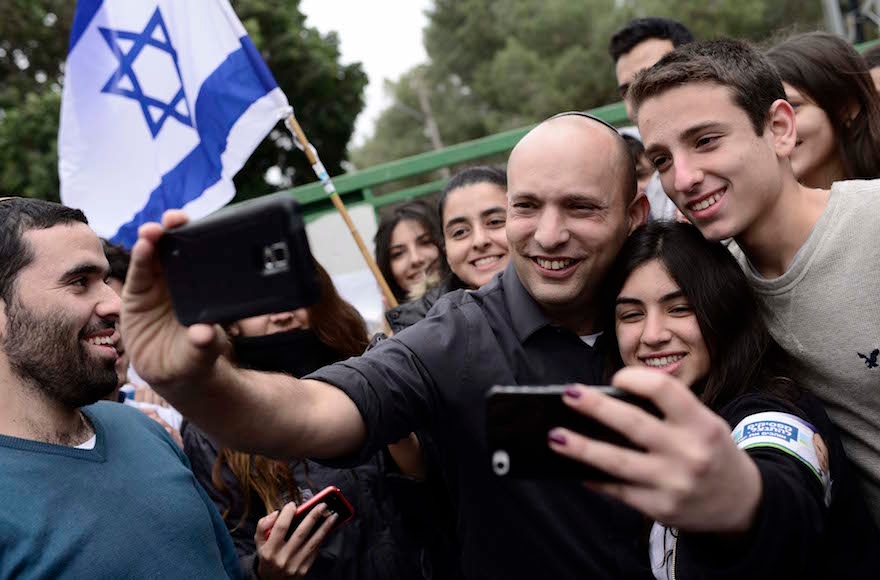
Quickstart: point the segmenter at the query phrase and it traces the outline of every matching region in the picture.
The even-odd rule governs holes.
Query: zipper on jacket
[[[673,545],[672,551],[671,572],[671,580],[676,580],[676,561],[677,551],[678,535],[675,535]]]

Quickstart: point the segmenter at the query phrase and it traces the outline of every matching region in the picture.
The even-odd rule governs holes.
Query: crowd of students
[[[449,179],[435,206],[420,201],[400,206],[382,220],[376,238],[376,260],[401,305],[388,310],[389,337],[371,340],[358,313],[338,296],[325,270],[316,263],[321,299],[309,308],[240,320],[225,327],[180,325],[174,317],[155,247],[164,230],[187,222],[179,210],[143,227],[130,257],[99,242],[80,211],[37,200],[0,198],[0,383],[5,403],[0,413],[0,578],[162,577],[211,578],[609,578],[872,577],[880,567],[880,314],[877,309],[880,220],[880,98],[871,82],[872,62],[835,37],[818,32],[792,37],[763,52],[734,39],[696,42],[680,22],[651,18],[634,20],[615,35],[610,46],[622,95],[638,129],[622,133],[587,113],[564,112],[537,125],[512,150],[505,170],[483,166],[464,169]],[[620,447],[559,427],[546,434],[551,450],[614,476],[610,483],[498,478],[490,469],[485,410],[487,389],[499,385],[563,384],[565,405],[625,435],[638,449]],[[179,428],[155,412],[117,404],[129,357],[161,409],[172,403],[186,418]],[[322,505],[293,527],[296,507],[329,485],[337,485],[356,510],[356,519],[331,533],[338,517]],[[584,385],[608,384],[653,402],[660,418]]]

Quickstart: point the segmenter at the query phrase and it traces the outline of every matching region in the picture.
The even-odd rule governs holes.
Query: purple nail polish
[[[565,395],[571,398],[575,398],[576,399],[581,397],[582,392],[575,387],[571,386],[566,388],[564,392]]]
[[[567,442],[566,436],[561,433],[555,431],[551,431],[548,435],[548,440],[559,445],[565,445]]]

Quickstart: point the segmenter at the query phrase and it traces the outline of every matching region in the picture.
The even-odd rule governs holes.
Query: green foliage
[[[57,135],[61,96],[58,92],[48,91],[42,93],[28,92],[18,107],[6,109],[5,117],[0,121],[0,195],[14,195],[58,201],[59,183],[57,167]]]
[[[423,38],[430,62],[418,67],[430,88],[431,108],[446,146],[533,123],[563,110],[592,108],[618,100],[612,60],[606,50],[612,33],[634,16],[669,16],[685,23],[699,39],[725,35],[762,41],[784,30],[811,30],[821,27],[822,11],[819,0],[639,0],[436,0]],[[425,119],[419,107],[409,72],[388,88],[395,103],[379,117],[373,137],[351,155],[357,166],[362,168],[430,150],[431,144],[424,134]]]
[[[305,27],[305,16],[299,11],[299,0],[236,0],[233,6],[268,65],[280,87],[285,93],[293,106],[298,120],[310,141],[318,151],[330,175],[342,173],[341,162],[346,159],[346,148],[354,128],[354,123],[363,106],[363,92],[368,80],[359,62],[341,66],[338,39],[334,32],[323,36],[318,30]],[[237,194],[236,201],[262,195],[276,189],[266,183],[264,176],[269,167],[278,166],[290,182],[279,187],[283,188],[317,180],[303,152],[291,147],[288,131],[279,123],[278,127],[257,149],[235,179]]]
[[[20,195],[57,201],[59,188],[57,166],[57,136],[60,106],[60,83],[63,77],[63,67],[75,4],[67,0],[46,0],[39,2],[28,0],[6,0],[0,4],[0,195]]]
[[[40,94],[52,90],[56,90],[62,76],[63,61],[66,55],[75,2],[68,0],[4,0],[0,5],[0,109],[17,106],[28,92]],[[28,67],[19,66],[26,63]]]
[[[0,4],[0,172],[0,195],[11,193],[56,200],[59,187],[57,173],[57,139],[60,105],[60,89],[75,5],[72,0],[3,0]],[[367,79],[359,63],[340,65],[338,38],[333,34],[321,35],[316,29],[307,28],[297,0],[234,0],[233,6],[295,110],[297,117],[331,174],[340,172],[355,120],[363,106],[363,92]],[[290,181],[280,187],[305,183],[316,179],[303,153],[292,147],[287,132],[280,123],[273,134],[260,145],[235,179],[239,199],[258,196],[276,190],[264,180],[265,171],[277,165]]]
[[[689,27],[697,38],[712,38],[723,36],[746,39],[759,42],[798,31],[815,30],[823,25],[822,5],[820,1],[788,0],[638,0],[636,14],[640,16],[654,15],[680,19]]]

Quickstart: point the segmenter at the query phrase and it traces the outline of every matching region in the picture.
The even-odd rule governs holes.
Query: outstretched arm
[[[776,441],[761,446],[759,434],[741,443],[731,435],[731,425],[702,404],[677,378],[647,369],[627,368],[616,374],[612,382],[615,386],[653,401],[665,416],[660,420],[636,407],[585,387],[571,387],[564,398],[568,405],[627,436],[643,450],[626,449],[561,429],[550,432],[550,445],[561,454],[595,466],[621,479],[615,483],[588,483],[589,487],[617,498],[670,527],[678,528],[671,557],[678,578],[739,578],[750,575],[786,577],[819,574],[813,567],[821,560],[823,545],[827,548],[825,494],[817,458],[815,472],[793,454],[780,450]],[[741,419],[773,425],[796,425],[797,416],[780,413],[743,414]],[[760,411],[768,410],[767,403],[762,401]],[[734,433],[747,431],[738,427]]]
[[[151,223],[140,227],[139,238],[132,251],[131,265],[123,292],[121,323],[126,345],[132,353],[132,363],[139,373],[151,386],[184,414],[226,446],[278,457],[332,457],[348,454],[357,450],[365,440],[366,428],[355,403],[337,387],[317,381],[301,381],[285,375],[242,370],[235,367],[222,355],[229,348],[226,336],[219,326],[197,324],[188,328],[181,325],[174,315],[167,286],[155,248],[164,230],[159,224]],[[181,211],[169,211],[163,217],[163,227],[170,228],[181,226],[188,220]]]
[[[621,480],[613,483],[591,483],[590,487],[619,499],[662,523],[684,530],[702,532],[743,533],[752,528],[762,497],[762,479],[755,462],[732,441],[729,424],[700,402],[686,386],[674,377],[652,370],[628,368],[616,373],[612,385],[650,400],[664,413],[665,419],[658,419],[636,407],[585,387],[571,387],[563,398],[568,405],[625,435],[645,451],[625,449],[562,429],[554,430],[550,436],[550,446],[559,453],[599,468]]]

